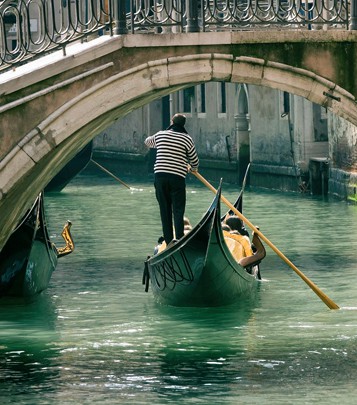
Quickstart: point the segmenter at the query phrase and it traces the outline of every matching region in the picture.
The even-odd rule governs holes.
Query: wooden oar
[[[112,173],[108,170],[102,166],[97,162],[95,160],[91,159],[92,164],[93,163],[102,170],[108,174],[116,180],[126,187],[126,188],[131,189],[131,187],[127,184]]]
[[[339,309],[339,306],[334,302],[325,294],[307,277],[266,237],[240,212],[221,194],[221,199],[235,214],[257,234],[282,260],[292,268],[319,297],[330,309]],[[196,171],[191,171],[192,174],[196,176],[199,180],[215,193],[218,191],[201,175]]]

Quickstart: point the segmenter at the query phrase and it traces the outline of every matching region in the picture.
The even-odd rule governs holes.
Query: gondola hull
[[[0,253],[0,297],[28,297],[39,293],[47,288],[52,274],[56,267],[59,255],[56,247],[50,241],[46,224],[44,209],[43,193],[41,193],[36,200],[32,207],[21,221],[17,228],[11,235],[5,246]]]
[[[146,262],[146,270],[148,274],[152,291],[157,301],[163,304],[175,306],[220,306],[232,304],[250,295],[259,284],[257,268],[251,274],[237,262],[226,245],[221,228],[220,207],[220,189],[208,211],[197,226],[189,233],[174,245],[151,257]]]
[[[48,184],[45,189],[45,192],[58,192],[62,191],[73,178],[78,175],[81,171],[85,169],[91,159],[93,150],[93,141],[91,141],[69,162],[63,167],[60,171]]]

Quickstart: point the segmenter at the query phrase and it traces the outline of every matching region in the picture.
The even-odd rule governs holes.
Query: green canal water
[[[254,300],[238,305],[219,308],[177,308],[160,306],[155,303],[151,291],[145,293],[142,283],[143,264],[161,232],[153,185],[150,180],[122,179],[134,188],[130,191],[105,174],[96,176],[84,172],[61,192],[46,196],[47,215],[51,236],[58,246],[64,245],[59,234],[65,221],[70,218],[76,246],[74,253],[61,259],[51,279],[49,288],[32,302],[0,301],[0,403],[33,404],[253,404],[357,404],[357,207],[339,201],[318,199],[306,195],[246,191],[243,212],[292,262],[330,298],[340,306],[340,310],[330,310],[305,283],[267,246],[267,256],[261,267],[263,279]],[[194,178],[188,182],[187,214],[193,223],[198,221],[212,200],[213,194]],[[239,191],[232,185],[224,185],[223,195],[233,202]]]

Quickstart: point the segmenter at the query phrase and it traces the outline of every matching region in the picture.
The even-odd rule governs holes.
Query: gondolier
[[[250,250],[249,256],[241,247],[239,241],[232,239],[232,234],[222,232],[220,205],[221,191],[221,183],[214,199],[207,211],[201,219],[182,239],[163,250],[159,250],[152,256],[148,256],[145,262],[143,277],[142,281],[145,286],[145,291],[149,290],[149,282],[156,300],[161,304],[176,306],[204,306],[208,307],[228,305],[241,302],[244,306],[243,297],[254,296],[254,291],[260,281],[259,263],[265,258],[266,252],[257,234],[253,232],[253,243],[257,249],[255,253]],[[242,206],[241,201],[242,197],[241,193],[234,205],[235,209]]]
[[[166,244],[169,244],[174,238],[179,239],[184,235],[184,215],[186,204],[186,183],[185,179],[188,172],[188,165],[190,165],[192,171],[198,170],[199,160],[194,143],[191,137],[187,132],[185,128],[186,118],[184,114],[175,114],[171,120],[171,125],[166,129],[146,138],[145,143],[147,147],[156,149],[156,158],[154,166],[156,199],[159,203],[163,234]],[[175,234],[174,236],[173,221],[175,229]]]

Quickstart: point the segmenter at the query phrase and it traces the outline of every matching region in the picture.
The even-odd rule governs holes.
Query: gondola
[[[45,188],[45,192],[58,192],[62,191],[71,180],[83,170],[84,170],[90,161],[92,156],[93,148],[93,141],[90,141],[84,148],[78,152],[76,156],[61,169],[57,175],[55,175]]]
[[[252,242],[255,247],[255,253],[248,257],[234,257],[226,242],[222,227],[222,221],[220,209],[221,184],[213,201],[206,213],[197,225],[180,240],[158,253],[148,257],[145,263],[143,278],[143,283],[147,292],[150,284],[155,298],[159,303],[174,306],[200,306],[204,307],[230,305],[237,302],[243,298],[249,296],[259,283],[260,277],[259,263],[265,256],[265,250],[258,236],[253,234]],[[241,199],[239,198],[234,205],[241,208]]]
[[[64,247],[58,248],[51,242],[49,237],[45,215],[43,193],[40,193],[31,207],[19,223],[17,227],[10,236],[4,247],[0,253],[0,297],[28,297],[39,293],[47,288],[52,274],[56,267],[58,258],[70,253],[74,250],[74,245],[70,230],[71,226],[71,222],[67,221],[62,232],[62,236],[67,244]]]

